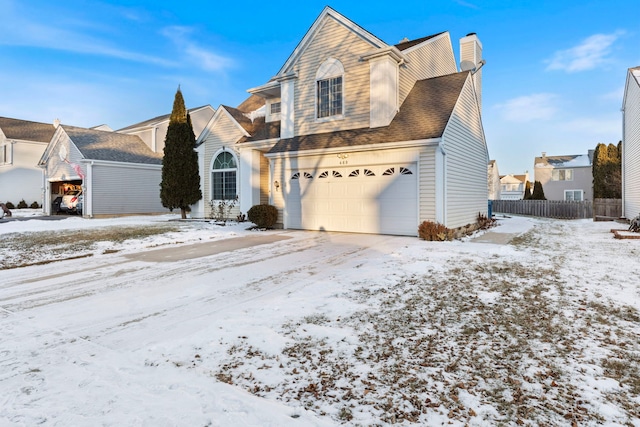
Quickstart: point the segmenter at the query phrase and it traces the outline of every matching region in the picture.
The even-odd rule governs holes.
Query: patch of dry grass
[[[91,229],[19,233],[7,233],[0,240],[0,249],[5,255],[0,261],[0,270],[14,268],[72,258],[91,256],[96,249],[97,243],[102,242],[109,242],[117,245],[129,240],[138,240],[161,234],[180,231],[180,226],[171,224],[160,224],[156,225],[117,227],[107,227]],[[106,251],[117,251],[117,249],[107,249]]]
[[[602,423],[606,420],[601,408],[613,404],[622,414],[621,425],[640,419],[640,346],[632,334],[640,316],[634,308],[616,306],[612,302],[592,296],[577,298],[573,290],[558,273],[563,257],[540,259],[534,263],[507,262],[495,257],[491,259],[454,261],[447,271],[406,277],[389,287],[368,283],[346,296],[368,307],[342,319],[331,319],[321,312],[282,326],[282,332],[291,342],[279,356],[268,355],[253,347],[240,344],[230,347],[227,362],[218,369],[217,377],[258,395],[300,404],[306,408],[343,424],[356,425],[378,419],[382,424],[409,423],[424,425],[434,418],[444,418],[464,424],[481,422],[493,425],[577,425]],[[303,332],[312,325],[339,331],[355,339],[338,342]],[[535,248],[543,244],[540,236],[532,231],[516,239],[516,246]],[[254,368],[258,363],[273,374],[262,377]],[[602,381],[610,388],[592,389],[593,381]]]

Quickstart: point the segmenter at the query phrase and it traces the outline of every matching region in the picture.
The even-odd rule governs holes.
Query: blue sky
[[[500,174],[533,172],[533,159],[543,151],[549,155],[582,154],[600,142],[617,143],[621,138],[621,104],[627,68],[640,65],[640,17],[636,1],[491,1],[461,0],[384,2],[324,1],[239,2],[191,1],[187,2],[148,0],[107,2],[76,0],[57,2],[39,0],[0,0],[0,116],[45,122],[58,118],[65,124],[87,127],[105,124],[117,129],[170,112],[176,88],[180,85],[188,108],[209,104],[236,106],[248,96],[246,89],[265,83],[274,75],[327,4],[389,44],[449,30],[457,59],[459,38],[475,31],[483,44],[486,64],[483,70],[483,121],[491,158],[497,160]]]

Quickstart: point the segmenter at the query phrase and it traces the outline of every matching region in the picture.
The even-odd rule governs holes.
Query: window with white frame
[[[281,102],[274,102],[270,104],[270,114],[272,115],[276,115],[281,113]]]
[[[212,200],[232,200],[236,198],[237,194],[237,164],[234,155],[227,151],[223,151],[218,155],[214,161],[211,174]]]
[[[571,169],[554,169],[552,172],[552,180],[555,181],[572,181],[573,179],[573,170]]]
[[[564,193],[564,200],[567,201],[583,201],[583,190],[565,190]]]
[[[340,61],[333,58],[329,58],[320,66],[316,74],[316,119],[329,119],[342,117],[344,100],[343,83],[344,69]]]
[[[338,77],[317,81],[317,118],[323,118],[342,115],[342,76]]]

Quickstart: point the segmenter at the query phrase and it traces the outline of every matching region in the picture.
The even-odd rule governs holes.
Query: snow
[[[566,221],[521,217],[498,217],[498,227],[454,242],[425,242],[416,238],[286,230],[250,231],[247,223],[220,225],[201,221],[180,221],[173,215],[94,219],[70,216],[59,220],[33,219],[0,223],[0,240],[37,232],[81,231],[98,228],[173,224],[180,230],[120,243],[107,241],[86,249],[92,256],[0,271],[0,426],[324,426],[343,425],[517,425],[640,425],[640,345],[637,338],[640,333],[640,240],[615,240],[610,230],[622,224],[581,220]],[[275,237],[272,243],[201,257],[167,261],[144,261],[139,254],[163,248],[185,249],[258,235]],[[39,211],[15,210],[13,215],[38,217]],[[22,254],[30,263],[53,256]]]

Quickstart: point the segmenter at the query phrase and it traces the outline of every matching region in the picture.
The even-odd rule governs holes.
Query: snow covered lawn
[[[640,240],[613,239],[613,223],[533,219],[520,217],[502,218],[490,233],[513,233],[510,244],[486,244],[488,234],[451,242],[423,242],[416,238],[277,230],[247,231],[247,224],[214,225],[210,223],[172,221],[177,215],[89,220],[72,216],[59,221],[28,220],[0,223],[0,251],[4,268],[0,275],[0,426],[241,426],[422,425],[640,425]],[[191,245],[221,243],[223,239],[248,237],[258,233],[278,235],[280,241],[204,257],[162,262],[148,262],[138,254],[159,248],[182,250]]]

